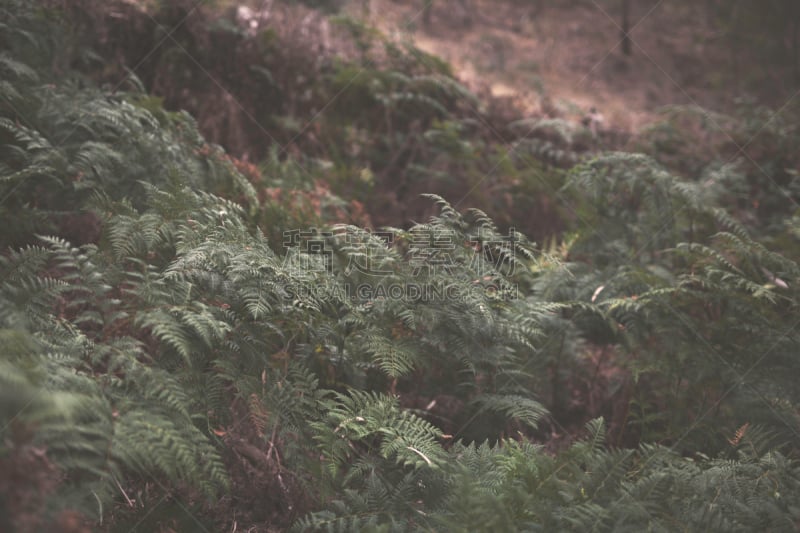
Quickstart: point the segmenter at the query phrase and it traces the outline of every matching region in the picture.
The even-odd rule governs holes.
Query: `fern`
[[[61,510],[78,511],[99,528],[147,519],[146,503],[172,497],[208,503],[202,512],[219,513],[218,530],[245,526],[227,504],[264,508],[265,527],[334,531],[552,531],[793,530],[800,517],[797,455],[797,279],[796,225],[784,205],[796,187],[785,170],[786,190],[757,183],[748,164],[697,153],[670,124],[652,132],[651,142],[693,154],[684,164],[643,154],[601,153],[586,157],[587,133],[562,121],[519,121],[508,128],[518,136],[509,158],[471,116],[480,103],[435,61],[344,18],[362,60],[330,65],[317,93],[349,88],[291,158],[272,150],[261,172],[205,142],[189,114],[168,112],[146,94],[103,91],[68,69],[56,77],[57,49],[74,59],[56,32],[60,12],[0,0],[0,73],[0,218],[0,345],[0,471],[39,457],[18,491],[41,494],[42,524],[56,523]],[[460,210],[442,194],[425,195],[436,214],[419,223],[375,233],[342,222],[347,203],[329,192],[324,182],[365,198],[390,178],[399,191],[461,191],[476,185],[472,177],[496,170],[509,178],[477,191],[525,196],[567,182],[547,197],[564,200],[570,234],[549,236],[538,246],[489,209]],[[754,111],[747,123],[686,108],[669,112],[738,128],[737,135],[764,127],[784,167],[792,166],[796,124]],[[754,224],[750,191],[777,213]],[[13,512],[9,488],[0,481],[0,515]],[[277,95],[284,73],[270,65],[267,83]],[[589,418],[583,437],[559,443],[554,434],[574,432]],[[382,63],[369,61],[376,44],[384,44]],[[545,170],[550,163],[575,166],[570,172]],[[41,492],[37,477],[53,479]]]

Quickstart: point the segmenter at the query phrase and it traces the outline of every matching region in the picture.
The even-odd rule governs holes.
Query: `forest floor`
[[[734,95],[748,94],[760,102],[778,108],[795,94],[792,79],[797,73],[764,59],[767,51],[731,41],[723,29],[712,25],[701,3],[672,3],[661,0],[639,0],[630,3],[632,54],[622,54],[620,2],[607,0],[533,1],[501,2],[494,0],[435,0],[428,25],[423,24],[422,1],[371,0],[369,21],[388,34],[411,39],[416,46],[449,62],[458,78],[477,93],[508,101],[524,114],[580,120],[593,106],[604,116],[606,127],[635,134],[646,124],[652,122],[661,107],[669,105],[696,105],[723,112],[734,103]],[[363,15],[360,2],[351,2],[347,7],[353,16]],[[470,13],[463,7],[469,1]]]

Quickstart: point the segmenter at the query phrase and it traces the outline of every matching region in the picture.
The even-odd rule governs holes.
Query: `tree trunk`
[[[796,80],[800,80],[800,20],[796,17],[794,17],[793,27],[792,46],[793,66]]]
[[[622,18],[621,37],[622,51],[624,55],[629,56],[632,54],[632,45],[629,33],[630,29],[629,8],[630,7],[629,0],[622,0]]]
[[[426,28],[429,28],[431,23],[431,16],[432,4],[433,0],[423,0],[423,14],[422,12],[423,23]]]

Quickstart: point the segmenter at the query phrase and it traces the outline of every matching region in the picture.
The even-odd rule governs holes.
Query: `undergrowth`
[[[525,135],[511,159],[477,133],[457,109],[473,98],[444,73],[375,65],[354,90],[359,109],[342,100],[318,135],[328,155],[269,153],[260,169],[205,141],[189,113],[168,111],[141,91],[100,88],[61,61],[68,37],[57,7],[6,0],[0,1],[0,154],[0,339],[0,528],[5,531],[184,530],[281,529],[339,531],[550,531],[795,530],[800,520],[798,450],[798,254],[794,180],[798,173],[796,121],[777,122],[760,110],[731,118],[738,134],[768,129],[743,160],[724,162],[685,144],[677,120],[644,137],[651,153],[565,153],[562,171]],[[375,231],[357,198],[337,196],[344,180],[389,179],[400,160],[404,178],[425,186],[440,178],[467,187],[488,161],[513,174],[520,205],[541,189],[562,202],[565,229],[536,244],[509,222],[500,226],[482,209],[459,210],[439,194],[424,197],[433,215],[426,221]],[[574,139],[559,124],[533,124],[566,149]],[[764,219],[757,205],[730,202],[755,189],[758,203],[783,206]],[[661,148],[668,138],[676,142],[671,154],[693,151],[676,166]],[[338,77],[356,67],[339,64]],[[389,160],[385,168],[360,165]]]

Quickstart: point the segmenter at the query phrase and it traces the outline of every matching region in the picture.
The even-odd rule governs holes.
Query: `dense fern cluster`
[[[573,233],[540,247],[515,230],[501,231],[482,210],[459,211],[438,195],[428,196],[439,212],[424,223],[378,231],[335,222],[342,201],[297,174],[295,161],[273,154],[260,173],[205,142],[189,115],[164,111],[139,92],[108,92],[73,74],[57,75],[50,69],[57,55],[46,37],[64,32],[54,11],[5,0],[0,5],[8,23],[0,24],[0,154],[0,343],[0,530],[57,530],[75,514],[98,529],[145,527],[166,500],[179,510],[156,525],[177,528],[178,513],[191,522],[184,528],[218,530],[236,527],[236,506],[248,502],[254,527],[333,531],[794,530],[800,519],[797,362],[798,255],[796,220],[786,214],[769,240],[739,210],[725,210],[725,190],[680,176],[682,170],[643,154],[607,153],[574,166],[558,194],[573,222]],[[426,149],[450,159],[473,146],[441,103],[412,96],[425,83],[455,99],[460,88],[430,75],[374,71],[362,88],[370,98],[355,122],[387,116],[384,134],[401,145],[424,108]],[[735,167],[707,162],[716,184],[742,180]],[[764,195],[793,195],[776,185],[759,189]],[[582,432],[560,449],[554,436]],[[797,134],[789,126],[773,133],[779,140]],[[535,146],[514,156],[522,160],[538,156]],[[353,168],[358,156],[342,154],[342,165]],[[310,170],[324,178],[328,169],[319,164]]]

